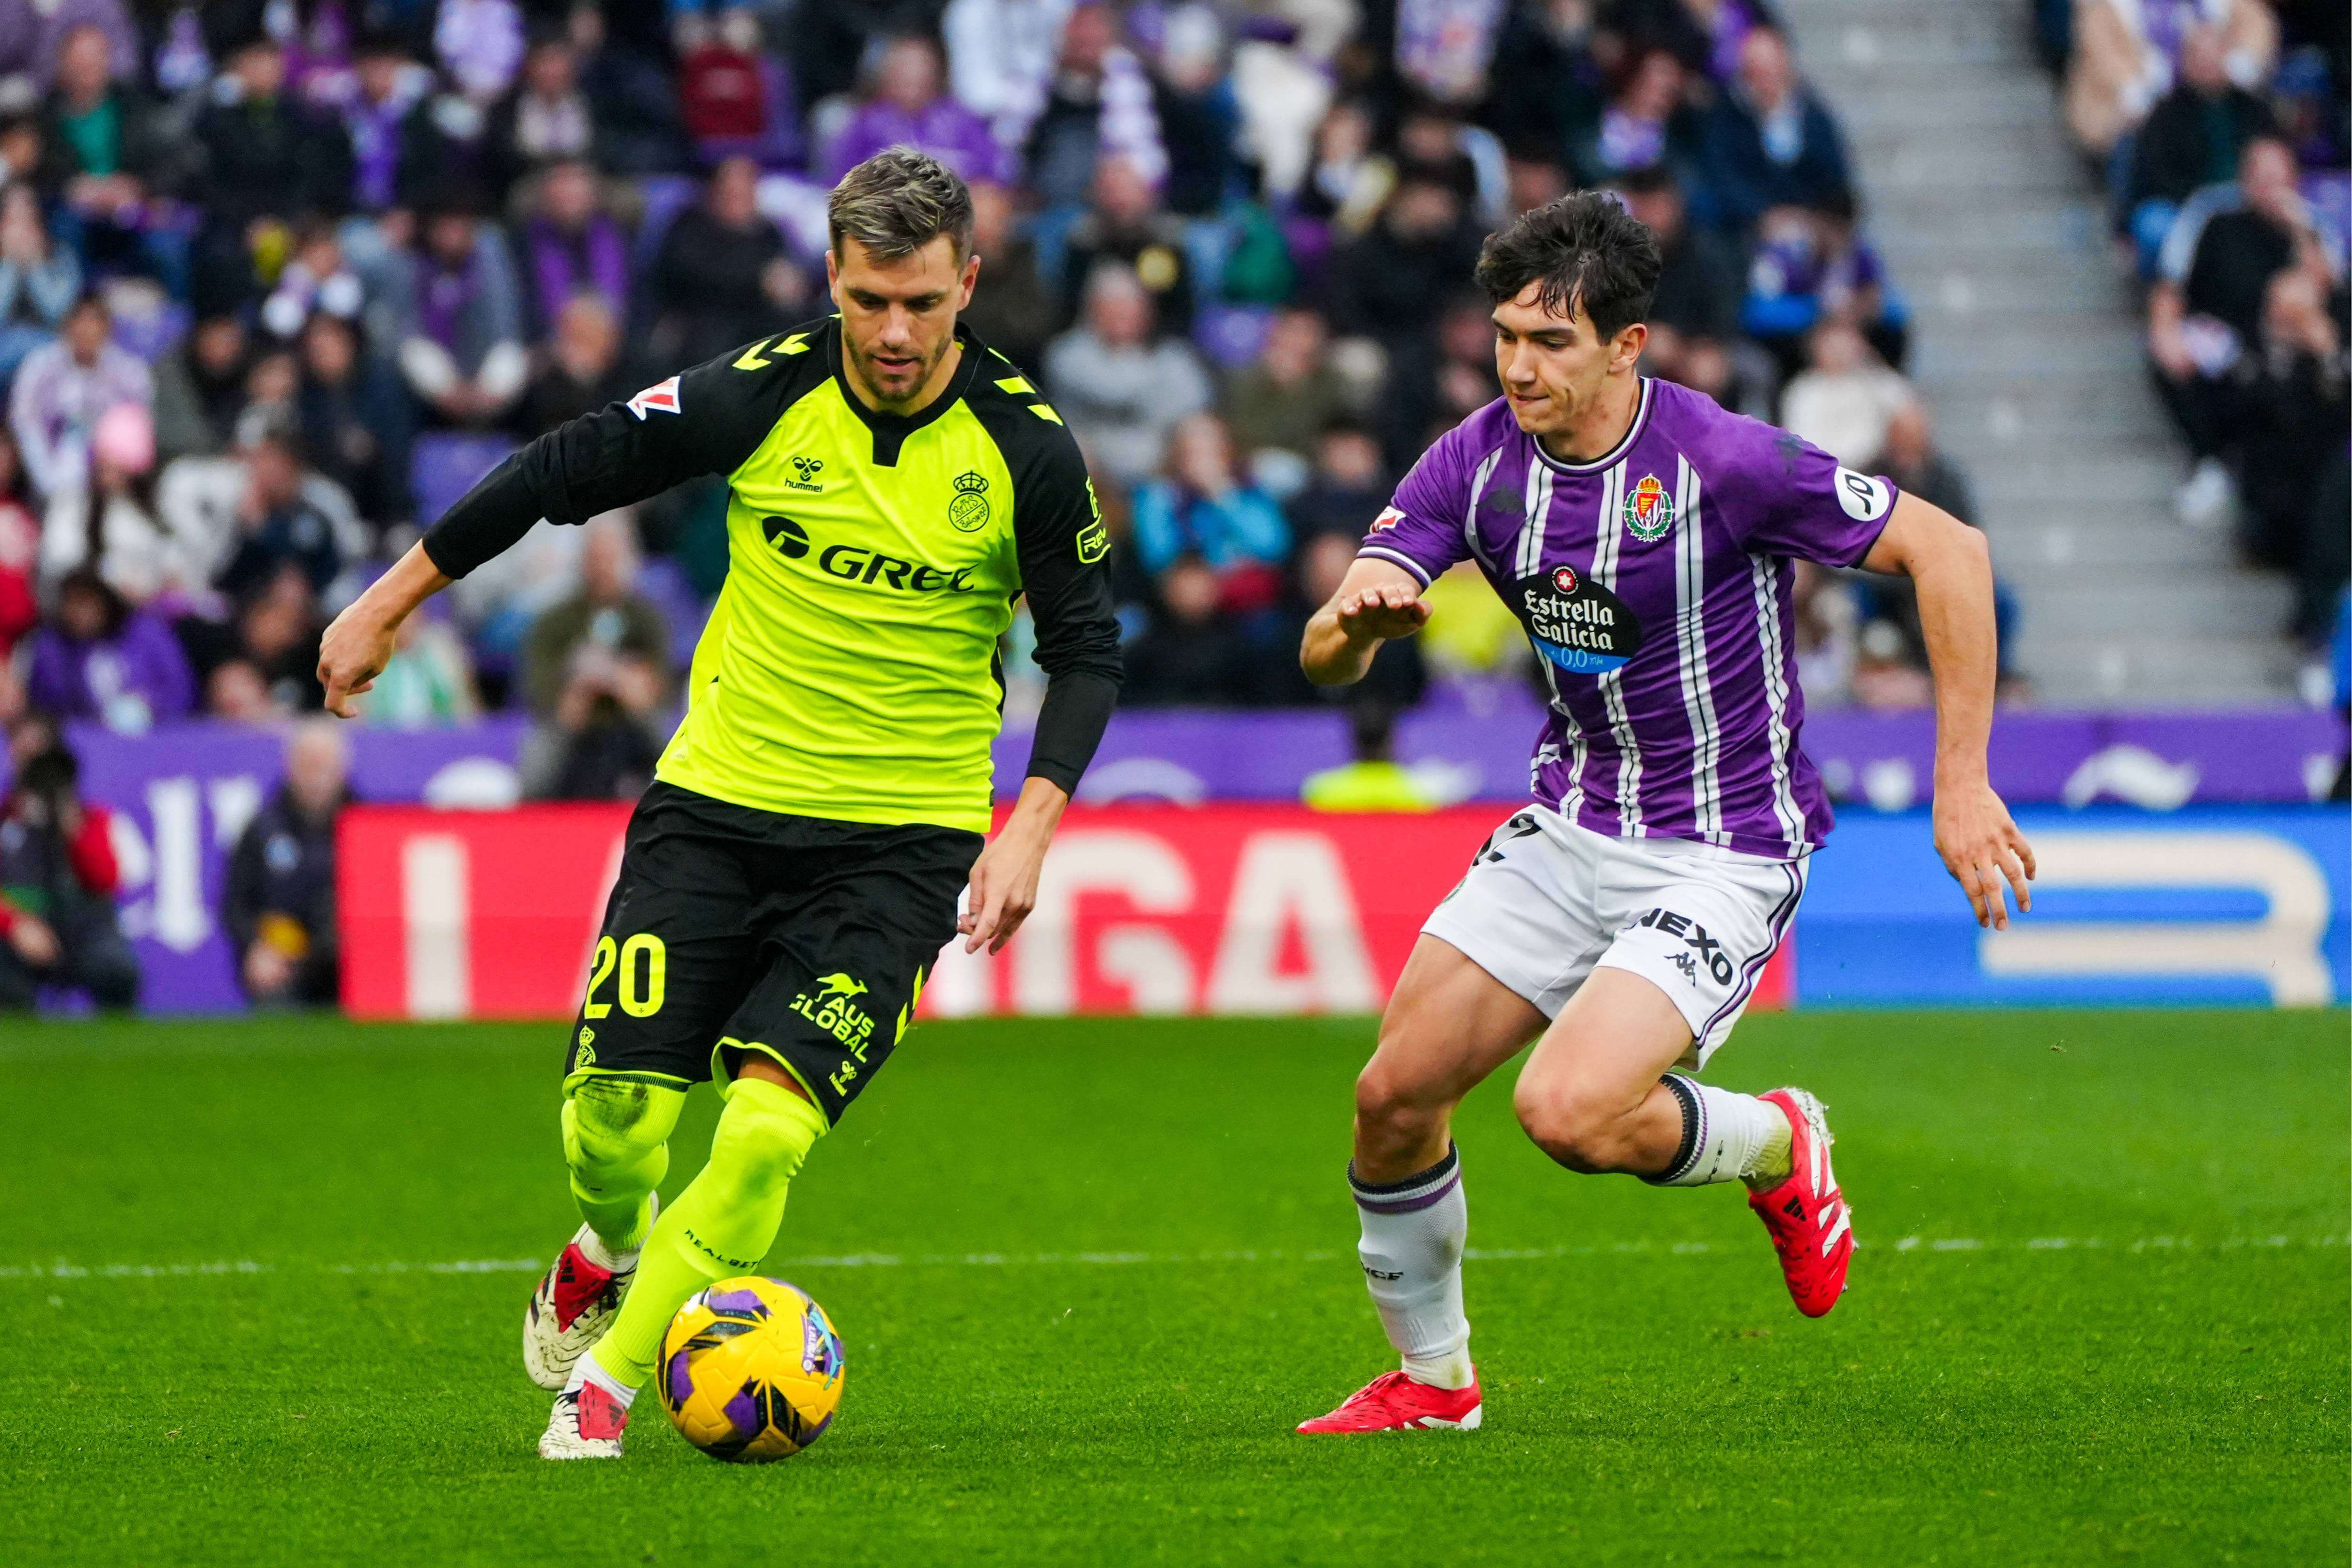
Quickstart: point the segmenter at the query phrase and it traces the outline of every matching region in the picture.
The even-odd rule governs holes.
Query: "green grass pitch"
[[[1288,1430],[1391,1363],[1360,1285],[1343,1174],[1349,1082],[1370,1041],[1369,1021],[989,1022],[924,1027],[803,1174],[769,1270],[810,1288],[841,1325],[850,1369],[841,1419],[809,1454],[767,1469],[717,1466],[688,1448],[647,1402],[619,1465],[545,1466],[532,1453],[548,1403],[520,1371],[517,1324],[531,1276],[574,1224],[558,1163],[555,1027],[362,1027],[330,1020],[6,1026],[0,1040],[0,1561],[39,1563],[2344,1563],[2347,1554],[2347,1024],[2330,1013],[1804,1014],[1752,1018],[1708,1076],[1740,1088],[1802,1082],[1830,1102],[1862,1244],[1845,1302],[1821,1323],[1798,1316],[1738,1190],[1664,1191],[1552,1169],[1516,1132],[1503,1081],[1474,1096],[1459,1127],[1474,1228],[1467,1294],[1487,1401],[1483,1432],[1310,1442]],[[671,1191],[698,1166],[715,1103],[703,1091],[680,1132]]]

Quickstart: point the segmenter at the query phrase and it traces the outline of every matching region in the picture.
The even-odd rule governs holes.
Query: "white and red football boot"
[[[538,1386],[552,1391],[562,1389],[575,1364],[609,1329],[635,1275],[634,1257],[627,1267],[611,1270],[591,1260],[583,1249],[593,1231],[583,1223],[535,1288],[527,1309],[522,1333],[523,1362],[528,1375]]]
[[[1832,1173],[1830,1152],[1833,1140],[1826,1123],[1825,1109],[1815,1096],[1801,1089],[1783,1088],[1759,1096],[1787,1115],[1791,1124],[1791,1176],[1771,1190],[1751,1194],[1748,1201],[1767,1228],[1781,1263],[1787,1287],[1798,1309],[1809,1317],[1822,1317],[1835,1305],[1845,1288],[1853,1239],[1851,1211]]]
[[[592,1381],[558,1395],[546,1431],[540,1439],[538,1450],[541,1458],[554,1460],[622,1458],[628,1410],[604,1388]]]
[[[1398,1430],[1444,1429],[1475,1430],[1482,1425],[1481,1390],[1475,1379],[1465,1388],[1449,1390],[1415,1381],[1400,1370],[1379,1376],[1328,1415],[1302,1423],[1296,1430],[1307,1434],[1350,1434]]]

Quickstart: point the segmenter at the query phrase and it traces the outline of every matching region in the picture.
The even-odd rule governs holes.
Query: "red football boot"
[[[1396,1430],[1435,1429],[1475,1430],[1482,1423],[1481,1392],[1476,1381],[1459,1390],[1444,1389],[1412,1380],[1401,1370],[1382,1375],[1356,1393],[1330,1414],[1302,1423],[1296,1430],[1309,1434],[1349,1434]]]
[[[551,1411],[548,1428],[539,1441],[539,1454],[548,1460],[622,1458],[628,1409],[603,1387],[593,1382],[585,1382],[577,1389],[561,1393]]]
[[[1820,1318],[1835,1305],[1845,1287],[1853,1240],[1851,1211],[1833,1176],[1829,1151],[1833,1141],[1826,1124],[1824,1108],[1812,1094],[1801,1089],[1784,1088],[1759,1096],[1786,1114],[1791,1124],[1791,1176],[1770,1191],[1751,1194],[1748,1202],[1769,1231],[1792,1300],[1805,1316]]]
[[[610,1270],[590,1260],[583,1249],[593,1234],[583,1223],[537,1286],[527,1307],[521,1337],[525,1370],[535,1384],[552,1392],[563,1388],[576,1362],[610,1328],[635,1276],[635,1253],[624,1268]]]

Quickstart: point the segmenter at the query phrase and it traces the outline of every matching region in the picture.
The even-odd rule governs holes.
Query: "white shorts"
[[[1454,890],[1433,912],[1422,930],[1450,944],[1546,1015],[1554,1018],[1597,965],[1627,970],[1648,978],[1673,999],[1690,1027],[1694,1045],[1677,1065],[1696,1071],[1727,1038],[1752,995],[1759,977],[1790,927],[1806,882],[1807,862],[1774,860],[1678,839],[1607,837],[1579,827],[1547,807],[1530,804],[1496,829]]]

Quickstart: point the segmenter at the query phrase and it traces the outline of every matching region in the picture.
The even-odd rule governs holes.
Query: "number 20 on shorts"
[[[603,1019],[610,1014],[613,1004],[597,999],[604,982],[618,971],[617,1000],[624,1013],[635,1018],[650,1017],[661,1011],[666,993],[667,955],[663,940],[656,935],[640,933],[617,945],[609,934],[600,939],[592,960],[592,970],[582,1011],[586,1019]]]

